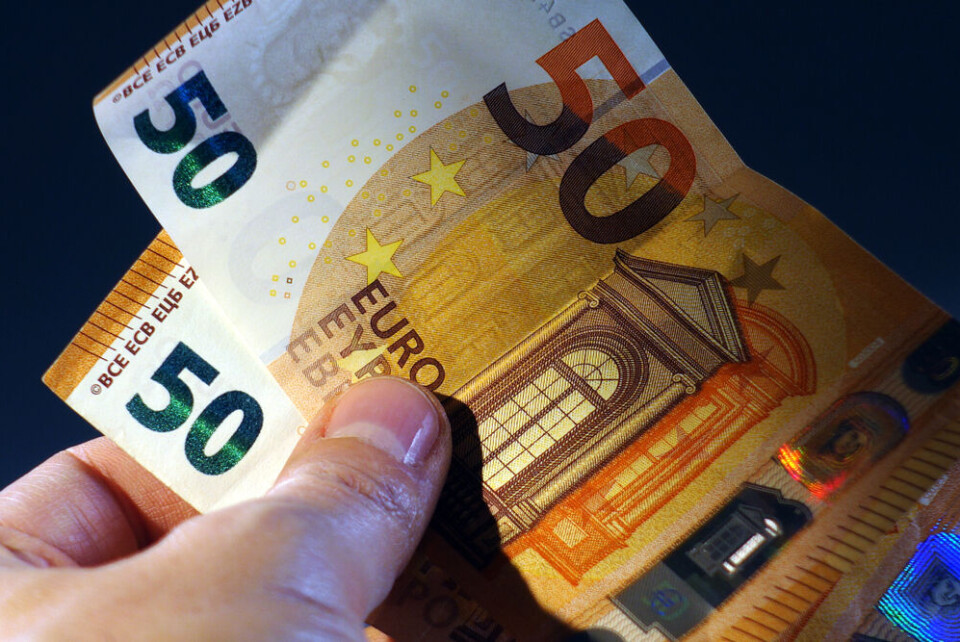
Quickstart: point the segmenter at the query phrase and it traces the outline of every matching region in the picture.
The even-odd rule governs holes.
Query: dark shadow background
[[[809,1],[774,4],[753,0],[736,2],[629,2],[665,55],[747,164],[811,202],[910,282],[954,314],[960,314],[957,256],[960,224],[957,217],[958,133],[956,88],[960,43],[955,34],[960,3],[921,3]],[[3,10],[2,67],[2,263],[3,419],[0,428],[0,487],[58,450],[98,434],[42,385],[40,376],[159,228],[113,159],[93,120],[91,97],[196,8],[201,0],[167,0],[161,3],[65,2],[30,3],[6,2]]]

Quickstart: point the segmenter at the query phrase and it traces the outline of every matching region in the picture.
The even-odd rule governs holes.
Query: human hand
[[[410,383],[395,378],[377,378],[356,385],[329,404],[311,424],[272,490],[264,497],[201,516],[110,441],[100,438],[56,455],[0,493],[0,635],[4,639],[95,640],[187,639],[196,640],[363,640],[364,618],[384,599],[421,538],[432,513],[448,466],[451,448],[449,422],[436,398]]]

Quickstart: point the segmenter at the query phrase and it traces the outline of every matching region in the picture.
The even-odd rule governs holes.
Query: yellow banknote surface
[[[407,571],[381,611],[380,627],[412,639],[497,639],[508,631],[520,639],[556,639],[563,631],[590,630],[594,639],[812,639],[832,626],[862,626],[850,609],[887,604],[866,587],[888,552],[922,545],[903,536],[927,496],[960,456],[953,385],[960,376],[960,327],[805,203],[744,165],[621,2],[522,2],[320,3],[255,1],[204,8],[96,99],[95,112],[105,137],[139,192],[204,279],[211,305],[257,358],[243,369],[267,368],[302,416],[311,416],[332,394],[361,378],[395,373],[427,386],[444,400],[454,425],[454,459],[448,483],[423,550],[426,566]],[[243,456],[274,448],[271,438],[243,432],[244,413],[223,402],[218,408]],[[147,465],[178,491],[187,446],[163,449]],[[110,435],[106,417],[130,412],[125,395],[100,395],[80,410]],[[276,475],[277,469],[235,466],[203,473],[219,479]],[[895,617],[882,616],[892,626],[927,640]],[[131,423],[150,442],[166,434]],[[484,605],[468,633],[469,604]]]

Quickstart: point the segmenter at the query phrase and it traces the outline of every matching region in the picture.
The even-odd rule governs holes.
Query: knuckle
[[[364,626],[361,620],[341,602],[318,597],[311,591],[305,590],[294,582],[268,584],[263,587],[271,597],[275,614],[280,614],[285,627],[301,631],[310,632],[313,640],[364,640],[362,633]]]
[[[309,538],[323,526],[324,516],[308,504],[301,502],[283,501],[285,502],[272,501],[274,502],[255,502],[250,505],[250,509],[243,512],[243,524],[239,530],[243,532],[265,533],[272,534],[274,539],[294,546]]]
[[[421,517],[422,510],[417,485],[406,475],[398,474],[372,463],[364,467],[351,462],[335,461],[314,461],[304,469],[299,477],[307,492],[353,510],[358,506],[366,510],[368,514],[385,518],[403,528],[407,528]]]
[[[38,538],[16,529],[0,525],[0,569],[13,568],[27,568],[72,567],[77,565],[75,561],[57,547]]]

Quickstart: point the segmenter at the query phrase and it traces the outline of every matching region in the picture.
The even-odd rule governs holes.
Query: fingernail
[[[439,434],[439,420],[437,408],[427,392],[406,380],[390,377],[367,379],[347,390],[338,400],[328,420],[324,436],[328,438],[347,437],[356,438],[381,450],[407,465],[417,465],[425,460]]]

